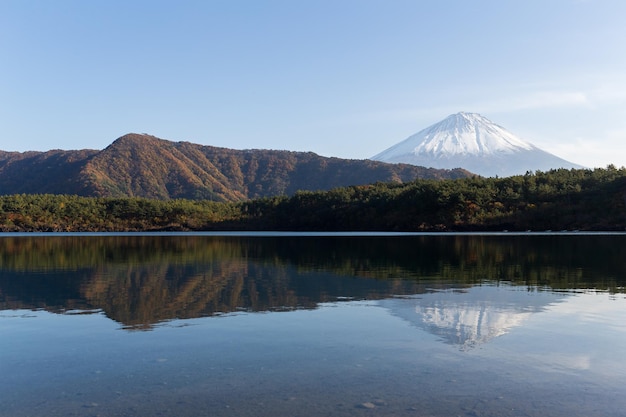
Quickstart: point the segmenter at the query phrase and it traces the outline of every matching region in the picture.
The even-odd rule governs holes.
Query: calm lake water
[[[569,235],[271,235],[0,235],[0,416],[473,416],[626,416],[626,235]]]

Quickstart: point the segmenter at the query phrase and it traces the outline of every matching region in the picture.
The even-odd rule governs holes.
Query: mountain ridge
[[[220,201],[235,201],[279,195],[290,195],[299,190],[322,190],[351,185],[361,185],[379,182],[405,182],[420,178],[442,179],[467,177],[474,174],[462,169],[442,170],[403,164],[391,164],[368,160],[357,160],[323,157],[313,153],[275,150],[239,150],[202,145],[184,141],[175,142],[145,134],[129,133],[118,138],[103,150],[61,150],[17,152],[0,151],[0,195],[15,194],[71,194],[100,197],[139,197],[161,199],[181,198]]]

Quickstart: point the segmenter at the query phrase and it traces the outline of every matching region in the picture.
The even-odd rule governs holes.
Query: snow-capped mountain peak
[[[389,158],[408,153],[419,155],[428,155],[436,157],[459,155],[488,155],[500,152],[511,153],[521,150],[531,150],[535,147],[479,114],[462,112],[448,116],[443,120],[421,131],[374,157],[372,159]]]
[[[461,112],[449,116],[443,120],[417,133],[376,155],[371,159],[386,162],[411,164],[439,168],[464,168],[483,176],[524,174],[526,171],[545,170],[556,168],[580,168],[580,166],[561,159],[540,149],[479,114]]]
[[[450,116],[438,123],[422,131],[408,139],[423,139],[415,149],[415,153],[445,153],[450,155],[457,154],[490,154],[498,152],[514,152],[519,149],[531,150],[535,147],[521,139],[479,114],[461,112]]]

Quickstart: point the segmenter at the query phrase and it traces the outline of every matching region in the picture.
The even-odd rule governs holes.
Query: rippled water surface
[[[626,409],[626,363],[622,360],[626,347],[626,235],[481,235],[306,236],[265,234],[248,236],[172,235],[49,235],[0,237],[0,416],[586,416],[623,416]]]

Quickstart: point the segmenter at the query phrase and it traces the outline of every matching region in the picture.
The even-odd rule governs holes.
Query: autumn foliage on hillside
[[[0,195],[21,194],[65,194],[95,197],[134,197],[165,200],[174,199],[187,199],[221,201],[242,201],[255,198],[294,194],[298,190],[328,190],[332,188],[381,182],[403,183],[418,179],[446,179],[467,177],[473,175],[464,169],[444,170],[401,164],[390,164],[368,160],[353,160],[323,157],[310,152],[296,152],[272,150],[238,150],[199,145],[187,142],[172,142],[147,135],[129,134],[119,138],[103,150],[28,152],[0,152]]]
[[[265,230],[324,231],[391,231],[564,230],[607,230],[624,231],[626,227],[626,169],[610,166],[605,169],[585,170],[556,170],[503,178],[464,178],[453,180],[417,180],[405,183],[381,182],[368,185],[341,187],[326,191],[299,191],[290,196],[285,195],[235,202],[181,199],[164,200],[140,198],[80,197],[73,195],[23,194],[0,197],[0,228],[5,231],[139,231],[162,230]]]

